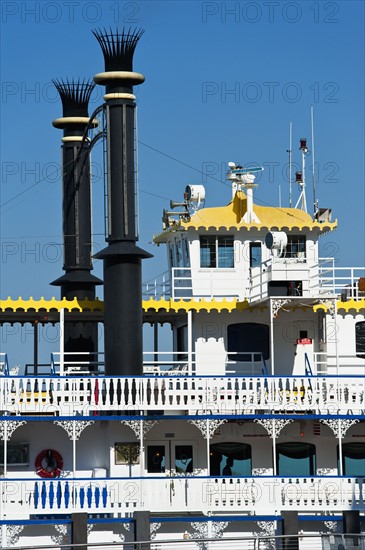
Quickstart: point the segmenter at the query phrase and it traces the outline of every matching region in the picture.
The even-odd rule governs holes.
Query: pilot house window
[[[288,235],[288,240],[286,248],[286,258],[297,258],[306,259],[306,237],[302,235]]]
[[[203,268],[234,268],[234,241],[233,236],[200,236],[200,266]]]

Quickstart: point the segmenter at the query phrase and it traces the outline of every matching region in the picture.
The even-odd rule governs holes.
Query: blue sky
[[[339,229],[322,240],[323,255],[335,255],[339,266],[364,266],[364,2],[350,0],[333,2],[313,1],[181,2],[53,1],[17,2],[4,0],[1,4],[1,76],[2,86],[1,109],[1,257],[0,297],[58,296],[58,290],[48,284],[62,274],[60,151],[61,132],[51,127],[52,120],[61,115],[61,106],[50,80],[56,77],[91,77],[104,69],[101,50],[91,32],[96,27],[143,27],[145,31],[135,54],[134,69],[145,74],[146,82],[137,89],[139,137],[140,244],[156,256],[144,263],[144,280],[164,271],[165,250],[151,245],[152,235],[160,230],[162,209],[168,207],[170,199],[181,200],[186,184],[203,183],[206,188],[206,206],[228,203],[231,191],[225,180],[225,165],[229,160],[259,163],[265,167],[254,200],[261,204],[277,205],[280,187],[283,205],[288,205],[287,156],[290,121],[293,125],[293,161],[299,164],[299,138],[307,136],[310,149],[310,106],[314,106],[317,188],[320,207],[332,207],[334,217],[339,219]],[[93,224],[95,247],[103,247],[103,190],[99,147],[94,153]],[[102,92],[100,88],[95,91],[91,104],[92,109],[101,103]],[[309,184],[306,200],[312,213],[312,192]],[[101,263],[96,262],[94,273],[101,276]],[[293,187],[294,202],[299,195]]]

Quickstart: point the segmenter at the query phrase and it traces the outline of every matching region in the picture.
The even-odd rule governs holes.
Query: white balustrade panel
[[[323,512],[332,510],[363,510],[365,506],[364,499],[364,479],[330,477],[296,478],[263,477],[243,478],[172,477],[164,476],[151,478],[79,479],[65,479],[1,480],[0,487],[4,515],[8,519],[35,514],[84,512],[93,513],[124,513],[139,510],[154,510],[154,512],[186,512],[193,511],[235,512],[263,514],[291,510],[306,512]]]
[[[75,376],[71,377],[0,377],[0,410],[15,414],[31,414],[88,415],[100,411],[186,411],[191,414],[255,414],[264,411],[303,412],[307,411],[316,414],[365,414],[365,386],[364,379],[360,377],[232,377],[227,376],[217,377],[148,376],[132,378],[120,378]]]

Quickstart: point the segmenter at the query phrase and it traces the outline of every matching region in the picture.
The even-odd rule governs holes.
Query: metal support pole
[[[276,456],[276,434],[275,419],[272,419],[272,433],[273,443],[272,447],[273,459],[273,475],[275,476],[277,475]]]
[[[72,431],[72,452],[73,472],[73,478],[75,478],[76,466],[76,438],[75,425],[75,421],[71,421],[73,422]]]
[[[274,329],[273,324],[274,320],[273,313],[272,299],[270,297],[270,345],[271,365],[271,374],[274,375],[275,373],[274,348]]]
[[[33,361],[34,365],[34,375],[37,376],[38,374],[38,320],[35,320],[34,323],[34,357]]]
[[[159,347],[158,336],[158,323],[159,322],[155,321],[153,326],[154,334],[154,366],[158,366],[158,351]]]
[[[65,311],[64,308],[61,308],[60,313],[60,376],[64,376],[64,315]]]
[[[193,313],[192,310],[188,310],[187,315],[187,329],[188,335],[187,333],[188,339],[188,375],[191,376],[192,374],[192,365],[193,361],[192,357],[193,353],[192,348],[192,317]]]
[[[207,474],[209,477],[210,473],[210,423],[208,418],[206,421],[207,438],[206,436],[207,446]]]

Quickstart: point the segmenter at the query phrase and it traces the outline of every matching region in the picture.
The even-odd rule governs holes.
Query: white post
[[[341,478],[343,475],[343,462],[342,443],[342,438],[341,421],[342,420],[338,419],[338,430],[339,450],[339,474]]]
[[[73,425],[72,437],[72,441],[73,449],[72,447],[73,459],[73,478],[75,478],[76,464],[76,438],[75,425],[75,421],[72,421]]]
[[[271,374],[273,375],[275,374],[274,355],[274,332],[273,321],[274,323],[273,313],[272,300],[270,297],[270,312],[269,310],[270,316],[270,345],[271,365]]]
[[[144,451],[144,444],[143,425],[143,421],[141,418],[140,423],[140,501],[143,506],[144,504],[144,493],[143,489],[144,485],[144,482],[142,478],[145,476],[145,471],[144,473],[145,468]]]
[[[61,308],[60,313],[60,376],[64,376],[64,312],[64,308]]]
[[[336,376],[338,377],[339,375],[339,363],[338,342],[338,337],[337,333],[338,329],[337,320],[337,302],[335,298],[334,300],[334,315],[333,319],[334,319],[335,340],[335,345],[336,365]],[[338,394],[338,378],[337,379],[337,396]]]
[[[8,477],[7,476],[7,444],[8,440],[7,427],[7,422],[5,419],[4,424],[4,470],[3,468],[4,478]]]
[[[272,448],[273,456],[273,475],[275,476],[277,475],[276,460],[276,436],[275,423],[275,419],[272,419],[272,432],[273,444]]]
[[[207,439],[206,437],[207,445],[207,474],[209,477],[210,473],[210,425],[208,417],[206,421]]]
[[[192,310],[188,310],[187,315],[187,327],[188,347],[188,375],[191,376],[192,374]]]

